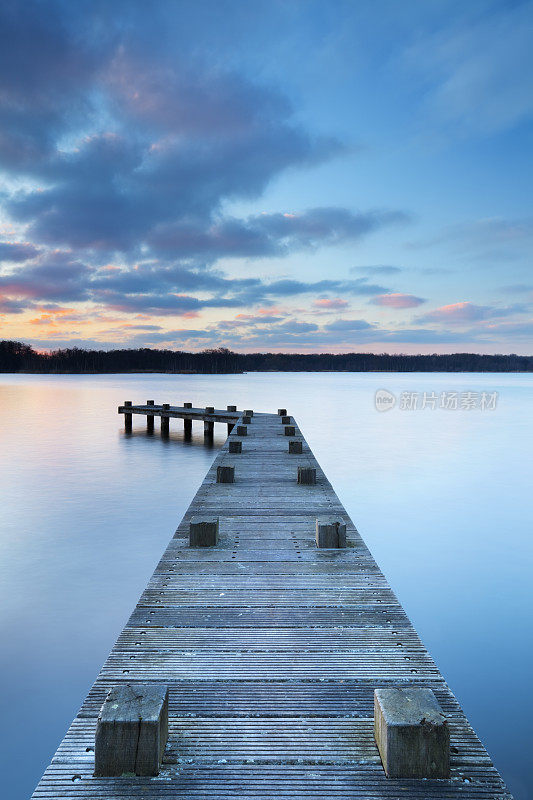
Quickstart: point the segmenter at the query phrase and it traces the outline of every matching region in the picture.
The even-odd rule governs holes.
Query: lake
[[[144,417],[134,417],[134,435],[126,436],[116,408],[123,401],[225,406],[271,411],[283,406],[292,414],[424,642],[517,800],[533,798],[529,748],[532,695],[530,686],[533,553],[532,454],[533,374],[252,373],[244,375],[113,375],[57,376],[0,375],[0,509],[1,707],[4,739],[0,752],[4,797],[25,800],[31,793],[92,684],[226,434],[225,426],[216,426],[213,446],[204,445],[202,425],[195,422],[191,442],[183,442],[183,423],[171,420],[171,438],[146,437]],[[397,404],[386,412],[375,410],[377,390],[393,393]]]

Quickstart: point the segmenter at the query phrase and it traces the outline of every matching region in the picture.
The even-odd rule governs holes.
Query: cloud
[[[409,217],[406,213],[398,211],[374,211],[355,213],[343,208],[319,207],[300,212],[264,214],[249,217],[244,220],[223,218],[212,224],[195,224],[184,222],[158,226],[148,240],[155,252],[178,257],[200,257],[212,260],[227,256],[246,257],[284,256],[296,251],[357,241],[363,236],[393,224],[408,222]]]
[[[22,303],[18,301],[12,300],[0,294],[0,315],[11,314],[16,314],[20,313],[24,311],[29,307],[27,303]]]
[[[389,293],[379,295],[372,299],[370,302],[376,305],[388,307],[396,309],[404,309],[416,307],[427,301],[424,299],[410,294],[398,293]]]
[[[442,322],[448,324],[463,324],[467,322],[473,322],[520,313],[527,310],[527,306],[522,304],[514,304],[513,306],[503,307],[476,305],[470,302],[463,301],[438,308],[419,317],[418,320],[424,322]]]
[[[36,247],[29,243],[18,243],[0,242],[0,262],[24,262],[37,256],[39,251]]]
[[[324,326],[327,331],[343,332],[368,330],[374,327],[372,324],[362,319],[342,320],[339,319]]]
[[[337,297],[338,298],[319,298],[314,301],[313,305],[318,308],[326,311],[331,310],[335,310],[345,308],[350,304],[347,301]]]

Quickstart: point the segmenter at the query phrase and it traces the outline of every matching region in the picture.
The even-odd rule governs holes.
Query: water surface
[[[231,376],[116,375],[60,376],[0,375],[0,707],[3,733],[0,751],[3,795],[13,800],[28,798],[88,691],[225,436],[225,426],[216,426],[213,447],[205,446],[201,424],[194,424],[192,442],[183,442],[181,422],[171,420],[171,438],[146,437],[143,417],[134,417],[134,434],[126,437],[115,408],[125,400],[227,406],[273,412],[282,405],[294,416],[340,497],[517,800],[533,798],[529,751],[532,705],[530,685],[533,552],[531,504],[533,375],[461,374],[255,373]],[[451,392],[500,393],[494,410],[395,409],[381,414],[373,407],[376,389],[400,392]]]

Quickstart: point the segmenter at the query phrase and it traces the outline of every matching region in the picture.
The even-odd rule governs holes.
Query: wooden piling
[[[242,418],[242,422],[244,425],[248,425],[251,424],[252,419],[251,416],[247,415],[243,415]]]
[[[125,433],[132,433],[132,413],[124,413],[124,419]],[[132,407],[132,401],[125,401],[124,404],[125,407]]]
[[[155,683],[117,686],[109,691],[98,716],[95,739],[95,777],[108,777],[125,775],[150,776],[158,775],[168,735],[168,688],[163,685]]]
[[[146,428],[148,434],[154,434],[154,415],[147,415],[146,420]],[[154,406],[154,400],[147,400],[146,403],[147,406]]]
[[[193,517],[190,522],[189,531],[189,543],[190,547],[211,547],[216,545],[218,540],[219,521],[217,517],[207,519],[200,517]]]
[[[229,441],[228,448],[228,452],[234,454],[240,454],[242,451],[242,442],[239,440],[234,439]]]
[[[184,418],[184,438],[189,440],[192,436],[192,419]],[[184,402],[183,407],[190,410],[193,406],[192,402]]]
[[[236,431],[238,436],[247,436],[247,426],[241,425],[237,425],[237,427]]]
[[[234,466],[224,465],[219,465],[217,468],[217,483],[234,483],[235,470]]]
[[[298,484],[302,484],[309,485],[316,484],[316,469],[311,467],[303,466],[299,466],[297,470],[297,480]]]
[[[161,415],[161,435],[165,437],[169,437],[169,417]],[[162,411],[168,411],[170,407],[170,404],[166,403],[162,405]]]
[[[227,426],[227,430],[228,436],[230,435],[234,427],[234,423],[228,423]],[[227,407],[227,411],[231,412],[235,412],[238,410],[237,409],[236,405],[228,405]]]
[[[374,694],[374,736],[381,756],[383,767],[388,778],[448,778],[450,774],[450,735],[447,721],[431,689],[421,687],[377,688]]]
[[[287,436],[295,436],[295,426],[285,426],[284,429],[284,435]]]
[[[278,409],[277,414],[282,417],[287,415],[287,410],[285,409]]]
[[[291,417],[287,415],[288,416],[283,416],[281,419],[282,424],[285,425],[290,425],[291,423]]]
[[[303,450],[302,441],[296,440],[290,440],[288,447],[288,452],[291,454],[301,454]]]
[[[322,548],[342,548],[346,547],[346,524],[342,521],[324,517],[316,520],[316,528],[315,539],[317,547]]]

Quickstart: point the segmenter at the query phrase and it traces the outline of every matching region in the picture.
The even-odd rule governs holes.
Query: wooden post
[[[234,427],[234,423],[228,423],[227,426],[227,430],[228,436],[230,435]],[[227,407],[227,411],[232,412],[236,412],[238,408],[234,405],[228,405]]]
[[[190,439],[192,435],[192,419],[184,419],[184,439]],[[191,402],[185,402],[182,407],[190,409],[193,407]]]
[[[214,421],[204,420],[204,438],[208,439],[212,439],[214,435]],[[214,407],[210,407],[205,407],[205,414],[214,414]]]
[[[285,425],[290,425],[291,421],[291,417],[289,416],[283,416],[281,419],[282,424]]]
[[[165,437],[169,436],[169,417],[161,415],[161,435]],[[162,404],[162,412],[169,410],[170,406],[169,404]]]
[[[298,484],[302,484],[309,485],[316,484],[316,469],[314,468],[299,466],[297,473],[297,480]]]
[[[285,436],[295,436],[295,426],[285,426],[284,431]]]
[[[95,742],[95,777],[120,776],[127,773],[142,776],[154,776],[158,774],[168,735],[168,687],[157,684],[142,684],[132,685],[127,684],[113,688],[109,691],[100,711],[97,723]]]
[[[192,547],[208,547],[215,546],[218,541],[219,520],[216,518],[204,519],[200,517],[194,517],[190,520],[189,533],[189,545]]]
[[[287,415],[287,410],[285,409],[278,409],[277,414],[282,417]]]
[[[125,433],[132,433],[132,413],[125,413],[124,417]],[[132,401],[125,401],[124,404],[125,407],[132,407]]]
[[[246,410],[242,413],[247,416],[252,417],[254,413],[253,410]]]
[[[247,436],[247,426],[242,425],[238,425],[237,428],[237,435],[240,436]]]
[[[290,440],[289,443],[288,452],[292,454],[301,454],[303,450],[302,443],[302,441],[296,440]]]
[[[242,453],[242,442],[239,440],[230,440],[228,449],[229,453],[238,454]]]
[[[154,416],[152,415],[147,415],[146,419],[146,423],[147,433],[149,434],[153,434],[154,432]],[[154,401],[152,400],[147,400],[146,406],[154,406]]]
[[[316,545],[320,548],[346,548],[346,524],[341,521],[327,518],[316,519]]]
[[[387,778],[450,778],[449,754],[450,750],[448,724],[432,690],[427,688],[405,688],[376,689],[374,693],[374,734]]]
[[[247,415],[243,415],[242,418],[242,422],[244,425],[248,425],[251,424],[252,419],[251,416]]]
[[[222,465],[217,466],[217,483],[233,483],[234,481],[235,470],[234,466]]]

